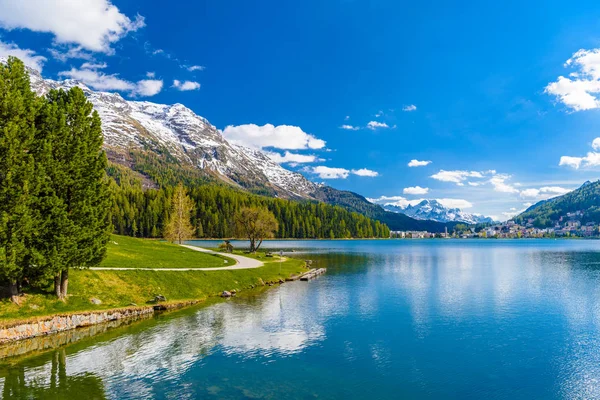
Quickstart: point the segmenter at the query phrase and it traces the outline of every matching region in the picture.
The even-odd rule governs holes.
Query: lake
[[[314,260],[315,266],[328,268],[327,274],[311,282],[290,282],[263,292],[139,321],[32,357],[0,361],[0,393],[18,392],[17,398],[37,398],[276,399],[388,399],[392,398],[467,399],[579,399],[600,398],[600,241],[566,240],[355,240],[349,241],[269,241],[264,246],[273,249],[295,250],[290,256]],[[190,242],[198,245],[215,247],[219,242]]]

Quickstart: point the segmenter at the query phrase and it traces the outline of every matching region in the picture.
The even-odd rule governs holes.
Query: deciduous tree
[[[236,231],[238,236],[247,238],[250,242],[250,252],[256,252],[260,247],[264,239],[274,237],[275,233],[278,229],[278,223],[274,215],[268,210],[264,208],[254,207],[243,207],[235,216]]]

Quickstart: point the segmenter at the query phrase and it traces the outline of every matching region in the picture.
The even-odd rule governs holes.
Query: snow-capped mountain
[[[181,163],[194,166],[210,175],[229,183],[247,188],[257,188],[268,189],[275,195],[291,198],[313,198],[313,193],[321,186],[308,180],[301,174],[285,169],[273,161],[264,152],[232,144],[225,140],[217,128],[182,104],[166,105],[143,101],[127,101],[119,94],[92,90],[82,83],[75,80],[56,81],[43,78],[37,71],[29,69],[32,89],[41,95],[58,88],[68,89],[77,85],[83,90],[101,117],[104,136],[104,144],[110,155],[126,154],[131,150],[148,150],[163,154],[167,152]]]
[[[433,199],[429,200],[424,200],[415,205],[409,205],[402,207],[392,203],[384,204],[383,207],[388,211],[404,214],[413,218],[423,220],[432,220],[440,222],[458,222],[470,224],[483,223],[492,223],[494,219],[477,214],[466,213],[458,208],[451,208],[443,206],[439,201]]]

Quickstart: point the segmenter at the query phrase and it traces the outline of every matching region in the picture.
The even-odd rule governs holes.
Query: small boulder
[[[232,293],[228,291],[223,291],[221,295],[221,297],[226,298],[228,298],[232,296]]]
[[[129,306],[137,306],[137,304],[135,303],[130,303]]]
[[[160,302],[164,302],[167,301],[166,297],[162,295],[158,294],[160,295],[155,296],[154,301],[156,303]]]
[[[99,305],[103,303],[102,302],[100,299],[96,298],[92,298],[91,297],[90,302],[95,305]]]
[[[278,282],[280,283],[278,284],[283,284],[285,282],[281,277]]]
[[[238,292],[236,291],[238,290],[234,289],[230,291],[232,295],[236,294]]]

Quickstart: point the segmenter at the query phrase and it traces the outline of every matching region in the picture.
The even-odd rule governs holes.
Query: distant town
[[[530,219],[523,225],[515,222],[511,220],[496,224],[469,225],[461,224],[456,225],[450,233],[447,228],[445,233],[433,233],[425,231],[390,231],[390,238],[411,238],[415,239],[436,238],[511,238],[544,238],[567,237],[596,237],[600,236],[599,224],[595,222],[582,223],[583,211],[572,212],[560,217],[555,223],[553,227],[543,228],[534,227],[534,220]]]

